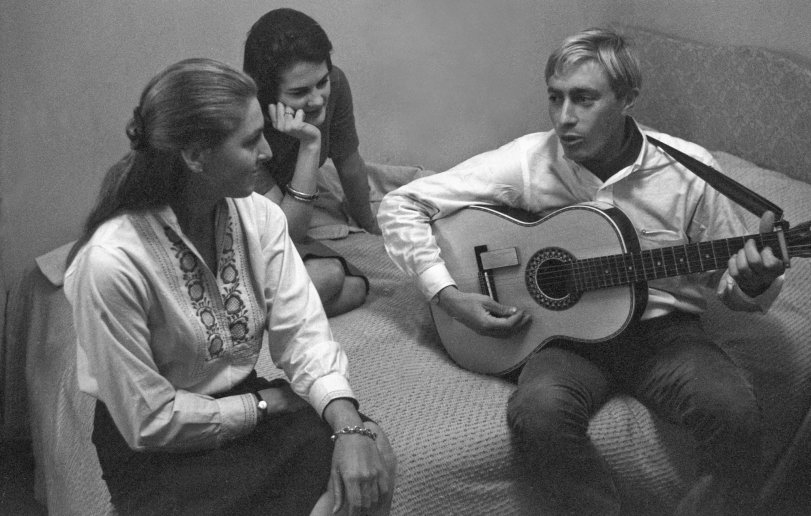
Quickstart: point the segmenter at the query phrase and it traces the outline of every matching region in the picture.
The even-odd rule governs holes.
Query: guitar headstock
[[[788,250],[791,257],[802,257],[807,258],[811,257],[811,221],[807,221],[791,228],[784,233]]]

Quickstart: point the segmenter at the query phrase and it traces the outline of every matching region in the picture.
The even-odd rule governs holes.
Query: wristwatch
[[[260,395],[259,391],[255,391],[254,393],[258,401],[257,404],[257,408],[260,414],[259,419],[261,420],[266,418],[268,414],[267,409],[268,411],[268,405],[266,401]]]

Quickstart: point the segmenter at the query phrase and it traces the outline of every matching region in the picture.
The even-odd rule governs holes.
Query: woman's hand
[[[382,234],[370,205],[370,190],[366,165],[357,150],[348,155],[333,158],[334,163],[347,201],[347,207],[352,218],[367,232],[378,235]]]
[[[380,514],[387,514],[390,506],[396,474],[396,458],[388,439],[378,425],[371,422],[362,423],[354,404],[347,398],[339,398],[330,402],[325,409],[323,416],[333,429],[362,425],[377,434],[376,440],[361,434],[339,434],[335,440],[328,492],[331,496],[332,513],[353,516]]]
[[[320,143],[320,130],[315,126],[304,121],[304,111],[300,109],[296,110],[287,106],[281,102],[268,105],[268,111],[273,127],[278,131],[298,139],[303,144]]]
[[[317,127],[304,121],[304,111],[291,108],[282,103],[268,104],[268,111],[273,127],[284,134],[289,135],[299,140],[299,146],[292,178],[288,184],[296,190],[310,194],[317,191],[317,173],[321,150],[321,132]],[[313,208],[312,203],[302,202],[284,193],[279,203],[288,221],[288,227],[291,238],[296,242],[301,242],[306,238],[312,215]],[[287,185],[277,185],[282,191]]]
[[[460,291],[454,286],[449,286],[438,292],[440,308],[446,311],[450,316],[466,325],[480,335],[494,337],[507,337],[520,331],[530,320],[530,315],[525,311],[518,308],[501,304],[489,297],[481,294],[464,292]]]
[[[341,514],[352,516],[362,516],[374,514],[387,514],[393,490],[394,480],[388,472],[395,470],[393,453],[385,435],[377,425],[368,421],[363,425],[377,434],[376,440],[357,434],[342,434],[336,439],[333,457],[330,484],[334,500],[333,514],[343,510]]]

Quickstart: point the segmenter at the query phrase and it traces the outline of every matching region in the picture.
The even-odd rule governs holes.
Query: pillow
[[[350,233],[363,231],[351,217],[347,209],[345,197],[336,168],[330,158],[319,170],[317,181],[320,197],[315,203],[308,236],[315,239],[340,239],[346,237]],[[383,196],[390,191],[418,177],[433,173],[418,166],[406,166],[366,163],[366,170],[370,192],[371,213],[375,214]]]
[[[783,481],[801,458],[796,452],[799,444],[811,438],[811,426],[803,423],[811,404],[811,298],[811,259],[793,258],[787,273],[783,290],[767,314],[753,314],[730,311],[711,296],[708,311],[704,318],[707,328],[722,344],[725,350],[749,372],[761,405],[766,429],[764,436],[764,457],[766,468],[775,470],[767,485],[767,493]],[[766,169],[728,153],[716,151],[714,155],[725,174],[768,199],[784,210],[784,219],[796,224],[811,220],[811,184],[796,180],[775,171]],[[757,216],[751,215],[751,232],[758,231]]]

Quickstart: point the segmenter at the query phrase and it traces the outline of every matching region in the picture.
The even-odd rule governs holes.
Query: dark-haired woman
[[[64,291],[72,305],[77,336],[79,387],[97,399],[93,440],[114,507],[119,514],[328,514],[339,507],[348,514],[388,512],[396,461],[384,434],[376,424],[361,417],[346,377],[347,358],[332,336],[318,296],[288,235],[285,217],[276,204],[253,192],[262,164],[273,154],[263,134],[264,122],[253,81],[245,74],[215,61],[191,58],[166,68],[147,85],[127,129],[133,150],[107,173],[99,200],[69,258]],[[272,358],[290,380],[266,381],[253,370],[265,337]]]
[[[287,7],[268,12],[253,25],[246,40],[244,52],[244,70],[257,81],[259,101],[268,118],[265,134],[275,154],[268,162],[269,173],[261,177],[257,190],[281,206],[288,219],[290,231],[329,316],[340,314],[360,306],[366,299],[368,283],[364,276],[335,251],[307,236],[313,211],[313,202],[318,198],[317,179],[319,169],[329,157],[333,160],[347,201],[346,205],[353,219],[367,232],[381,234],[369,203],[369,189],[365,164],[358,151],[359,143],[355,125],[351,92],[345,73],[331,63],[332,44],[319,24],[307,15]]]

